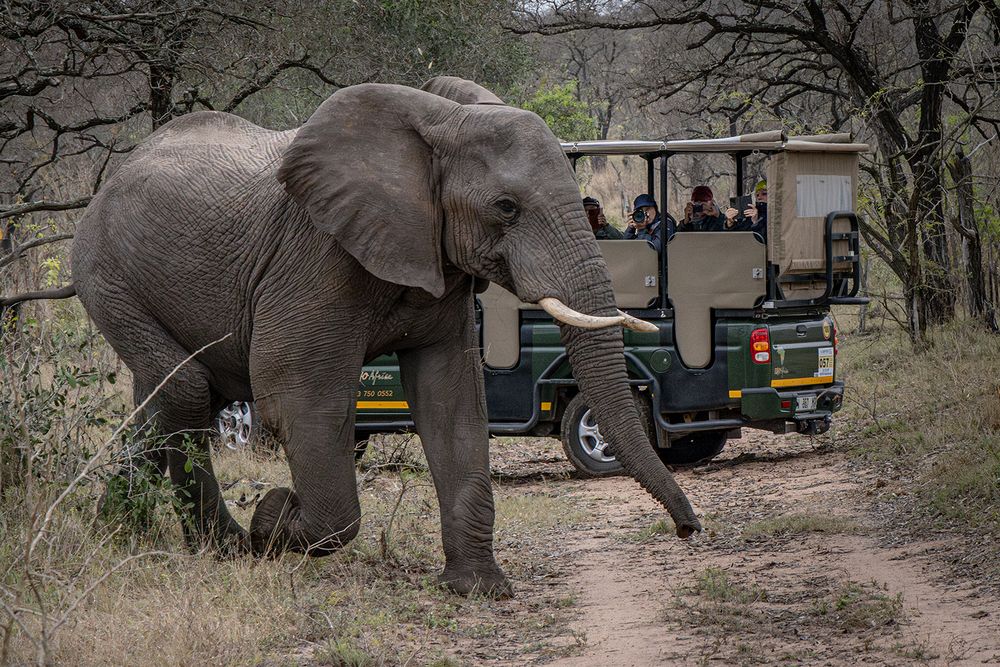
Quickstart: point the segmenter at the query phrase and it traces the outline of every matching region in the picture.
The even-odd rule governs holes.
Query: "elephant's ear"
[[[306,209],[314,225],[335,237],[340,245],[375,276],[394,283],[421,288],[439,298],[444,292],[442,237],[443,214],[438,196],[434,162],[434,143],[461,106],[410,87],[380,84],[365,84],[341,89],[328,98],[301,127],[284,154],[276,176],[295,201]]]
[[[505,103],[492,92],[471,81],[457,77],[449,76],[439,76],[431,79],[424,83],[421,90],[446,98],[461,104],[483,104],[504,105]]]

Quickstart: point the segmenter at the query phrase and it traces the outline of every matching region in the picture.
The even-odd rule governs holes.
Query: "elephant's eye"
[[[512,222],[516,217],[518,213],[518,206],[514,200],[507,198],[503,198],[499,200],[495,204],[505,221]]]

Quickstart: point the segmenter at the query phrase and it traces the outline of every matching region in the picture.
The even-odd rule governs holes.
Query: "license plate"
[[[815,377],[833,377],[834,371],[834,352],[832,347],[827,347],[818,349],[818,368]]]
[[[801,396],[796,398],[796,407],[797,411],[812,411],[816,409],[817,403],[817,396]]]

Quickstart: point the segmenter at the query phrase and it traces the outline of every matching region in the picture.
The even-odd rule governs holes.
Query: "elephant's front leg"
[[[252,518],[250,534],[252,549],[259,554],[273,554],[289,550],[320,556],[328,554],[355,538],[360,526],[360,508],[356,486],[354,451],[354,409],[361,358],[358,354],[356,361],[335,367],[331,361],[317,362],[311,372],[290,374],[300,380],[293,384],[265,383],[262,379],[260,386],[270,389],[257,400],[259,414],[280,436],[284,443],[294,489],[278,488],[270,490],[258,505]],[[273,373],[266,366],[258,372],[265,379]]]
[[[400,352],[399,356],[405,393],[428,461],[439,500],[443,542],[446,564],[439,581],[462,595],[477,592],[502,597],[512,596],[512,587],[496,561],[493,552],[494,506],[489,469],[488,442],[488,422],[479,352],[472,324],[471,306],[447,339],[428,347]]]

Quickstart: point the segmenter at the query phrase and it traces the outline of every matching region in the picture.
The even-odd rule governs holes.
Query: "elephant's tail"
[[[77,294],[75,284],[71,284],[58,288],[17,294],[9,297],[0,296],[0,309],[9,307],[25,301],[49,299],[62,299],[71,297]]]

